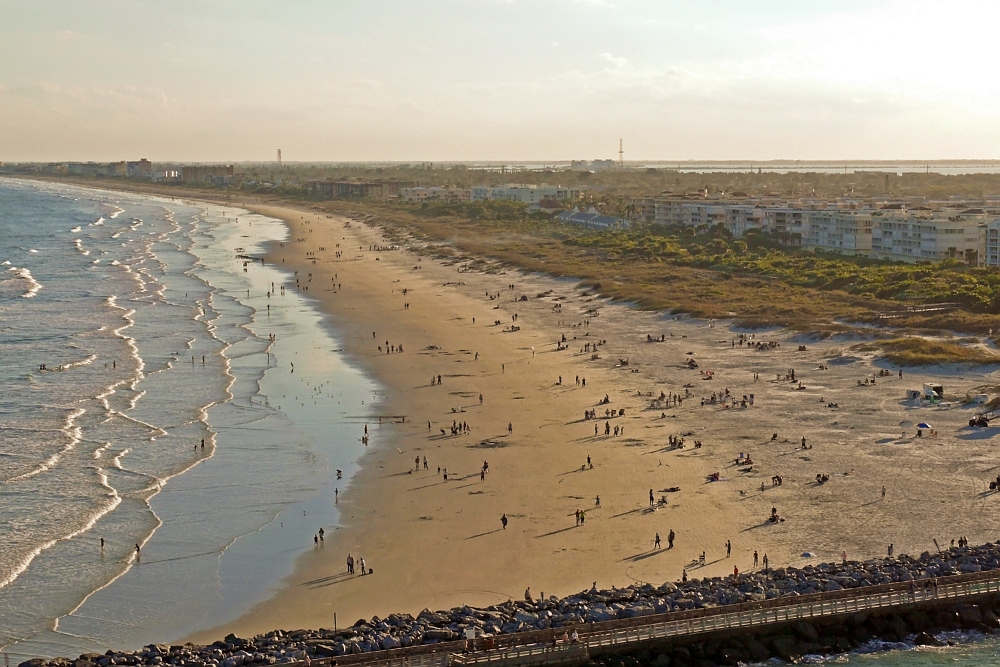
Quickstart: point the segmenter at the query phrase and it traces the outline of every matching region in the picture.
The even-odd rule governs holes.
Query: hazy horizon
[[[991,28],[1000,6],[978,0],[952,2],[853,0],[801,3],[778,0],[763,5],[724,0],[715,3],[596,0],[433,0],[274,4],[257,1],[201,3],[108,2],[97,5],[53,0],[6,7],[0,40],[0,161],[33,161],[150,159],[154,161],[273,161],[278,147],[288,162],[547,162],[617,158],[619,137],[624,139],[625,159],[632,162],[878,161],[991,160],[1000,144],[1000,81],[992,76]]]

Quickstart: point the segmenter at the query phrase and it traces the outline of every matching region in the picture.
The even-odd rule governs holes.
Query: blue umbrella
[[[922,423],[917,424],[917,428],[922,429],[931,429],[932,427],[931,425],[925,422],[920,422]]]

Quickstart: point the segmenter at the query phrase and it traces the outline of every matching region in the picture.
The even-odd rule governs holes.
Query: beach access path
[[[735,333],[726,325],[637,311],[599,298],[574,282],[513,271],[462,271],[463,263],[401,249],[369,250],[391,244],[378,229],[303,207],[239,203],[231,203],[288,222],[293,240],[272,248],[265,260],[294,273],[285,288],[302,287],[329,316],[346,353],[379,381],[385,392],[367,422],[371,440],[361,470],[340,497],[343,526],[327,528],[323,547],[305,546],[296,568],[271,598],[237,620],[187,639],[209,643],[230,632],[245,637],[279,628],[333,627],[350,625],[360,617],[469,605],[484,606],[524,595],[563,595],[590,587],[677,580],[686,566],[690,577],[721,576],[751,569],[753,551],[768,555],[771,567],[802,563],[806,548],[828,561],[847,551],[852,559],[884,555],[886,543],[895,542],[896,554],[933,548],[930,540],[966,535],[975,543],[988,540],[1000,525],[995,513],[984,514],[983,479],[991,477],[989,439],[961,439],[956,430],[969,418],[965,410],[920,414],[918,421],[933,419],[940,437],[917,440],[897,426],[910,409],[901,398],[922,376],[881,378],[875,387],[858,388],[855,381],[878,371],[871,358],[849,352],[850,342],[817,342],[801,353],[789,331],[756,332],[757,340],[781,341],[781,347],[759,352],[730,347]],[[736,396],[755,393],[754,407],[701,406],[700,399],[727,388]],[[954,368],[943,381],[958,391],[985,383],[977,374]],[[347,553],[366,558],[372,576],[346,575]],[[660,391],[682,395],[692,393],[680,406],[649,407]],[[795,367],[807,389],[775,377]],[[833,355],[847,355],[849,362],[816,370]],[[451,435],[452,420],[471,426],[469,434]],[[670,448],[668,436],[687,436],[685,449]],[[734,464],[740,451],[753,454],[753,466]],[[788,521],[767,523],[772,505]],[[649,508],[649,490],[667,503]],[[626,432],[605,436],[605,422]],[[602,340],[596,360],[586,345]],[[829,483],[815,484],[817,473],[831,474]],[[669,531],[677,533],[674,549],[666,549]],[[583,526],[574,516],[580,508],[587,513]],[[717,470],[721,480],[709,483],[705,476]],[[772,475],[783,475],[781,487],[772,487]],[[596,410],[598,419],[584,419],[584,410]],[[386,342],[405,351],[386,354]],[[664,342],[647,342],[647,334],[664,337]],[[608,409],[625,413],[605,420]],[[684,365],[693,356],[701,370]],[[652,548],[658,532],[664,548]],[[803,436],[813,449],[799,448]],[[490,471],[481,481],[484,459]],[[714,370],[712,381],[699,371]]]

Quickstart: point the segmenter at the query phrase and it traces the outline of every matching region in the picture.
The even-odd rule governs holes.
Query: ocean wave
[[[99,520],[119,506],[123,500],[115,489],[107,483],[107,474],[100,476],[103,485],[110,490],[108,503],[103,507],[90,515],[82,526],[60,537],[47,540],[30,551],[11,567],[7,575],[0,580],[0,590],[14,582],[20,575],[26,571],[31,564],[40,554],[54,546],[61,541],[73,539],[91,530]]]
[[[27,281],[29,285],[28,290],[21,296],[24,298],[31,298],[37,295],[42,288],[42,284],[34,278],[29,269],[25,268],[12,267],[6,270],[18,278]]]
[[[29,479],[45,472],[57,465],[64,455],[75,448],[82,438],[82,429],[76,424],[76,420],[87,412],[82,408],[76,408],[70,412],[60,430],[68,437],[69,441],[61,450],[51,455],[44,461],[29,471],[6,479],[1,483],[8,484]],[[0,583],[0,589],[4,585]]]

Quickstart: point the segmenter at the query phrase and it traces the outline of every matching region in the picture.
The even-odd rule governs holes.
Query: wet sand
[[[807,563],[806,550],[818,561],[882,556],[890,542],[898,553],[919,553],[963,535],[975,543],[989,541],[1000,526],[987,485],[997,472],[991,439],[998,429],[965,429],[971,408],[913,408],[904,391],[932,379],[956,397],[997,380],[977,370],[950,368],[877,378],[875,386],[857,386],[857,381],[883,368],[867,353],[852,351],[855,340],[814,341],[788,331],[753,331],[757,341],[776,341],[780,346],[759,352],[731,346],[737,333],[728,325],[635,310],[595,298],[572,281],[510,272],[462,271],[463,264],[400,250],[370,251],[370,245],[387,244],[377,228],[289,207],[249,205],[252,210],[288,221],[294,241],[272,251],[267,259],[293,272],[335,327],[346,351],[382,384],[385,396],[368,423],[371,440],[360,472],[338,500],[344,525],[327,529],[324,546],[306,550],[276,595],[236,621],[188,638],[207,643],[232,632],[244,637],[276,628],[325,627],[352,625],[357,618],[519,599],[529,585],[534,595],[564,595],[589,587],[679,579],[686,566],[690,577],[719,576],[751,569],[753,551],[767,554],[772,566]],[[727,389],[738,398],[754,393],[754,406],[727,408],[700,400]],[[373,576],[346,576],[347,553],[364,557]],[[649,407],[659,392],[682,395],[692,393],[680,406]],[[900,421],[931,422],[938,433],[920,438]],[[452,420],[469,423],[471,434],[451,435]],[[804,386],[775,378],[793,368]],[[670,448],[670,435],[687,437],[684,449]],[[734,463],[741,452],[752,454],[752,468]],[[414,457],[427,458],[430,470],[414,469]],[[667,503],[649,508],[649,490]],[[597,358],[583,347],[602,339]],[[786,521],[767,523],[772,506]],[[606,421],[625,434],[604,436]],[[665,549],[669,530],[677,535],[674,549]],[[576,509],[586,510],[585,525],[576,525]],[[661,534],[664,549],[653,550],[654,534]],[[609,409],[624,410],[624,416],[604,419]],[[386,341],[406,351],[385,354]],[[490,462],[486,480],[479,479],[484,459]],[[583,419],[588,409],[597,410],[598,420]],[[829,474],[829,482],[816,484],[816,474]],[[771,486],[774,474],[784,477],[781,487]],[[732,557],[726,558],[725,541],[732,540]],[[695,562],[705,550],[707,565]],[[647,334],[666,339],[647,343]]]

